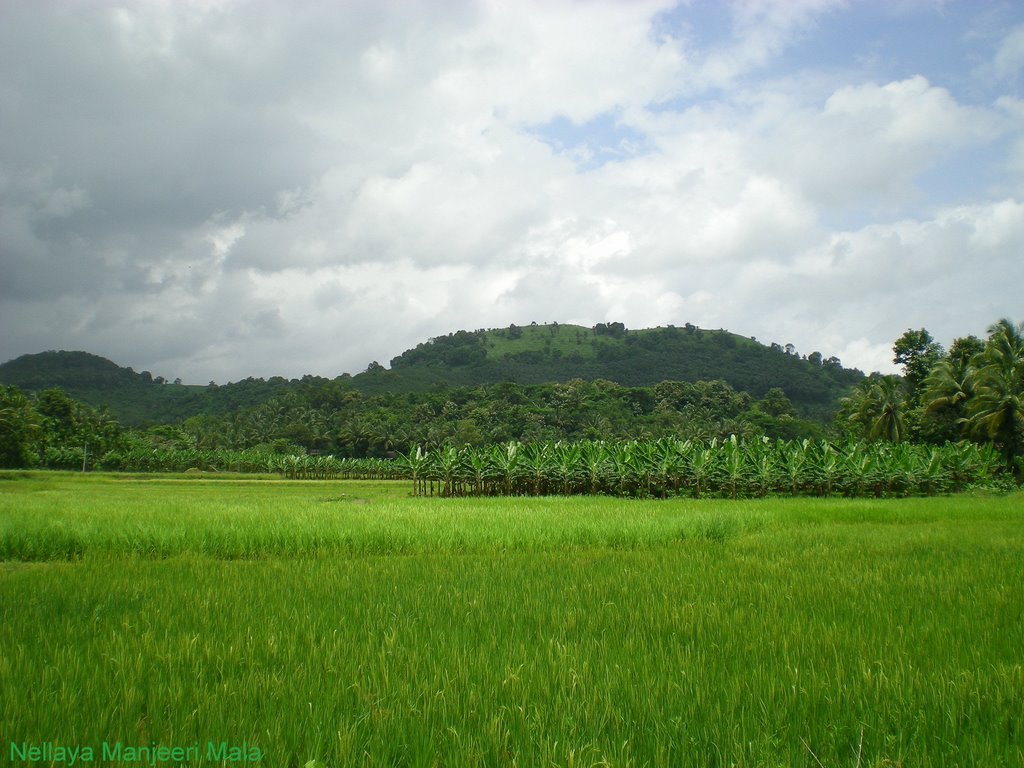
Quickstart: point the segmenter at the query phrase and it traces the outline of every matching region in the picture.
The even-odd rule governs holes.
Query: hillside
[[[13,385],[25,392],[37,392],[53,387],[60,387],[72,397],[95,407],[106,406],[119,421],[134,426],[149,423],[172,423],[200,413],[223,413],[243,407],[252,407],[267,400],[288,384],[284,379],[249,379],[222,387],[200,386],[170,383],[147,372],[137,373],[130,368],[121,367],[106,358],[82,351],[49,351],[24,355],[0,365],[0,385]]]
[[[724,380],[734,388],[760,398],[772,387],[780,387],[803,415],[825,420],[839,398],[865,375],[860,371],[843,368],[838,360],[813,353],[807,359],[723,330],[709,331],[692,326],[629,330],[617,323],[587,327],[555,324],[473,331],[460,331],[427,341],[391,360],[389,370],[377,366],[353,378],[353,385],[364,392],[421,391],[440,385],[471,386],[511,380],[519,384],[536,384],[577,378],[589,381],[604,379],[626,386],[652,386],[662,381]]]
[[[860,371],[844,369],[836,359],[813,354],[807,359],[732,333],[699,329],[693,326],[630,330],[615,322],[590,328],[556,324],[456,332],[428,340],[392,359],[388,368],[372,362],[363,374],[335,378],[337,386],[371,395],[387,393],[424,393],[447,387],[463,387],[511,381],[523,385],[574,380],[610,380],[626,387],[652,386],[663,381],[723,380],[737,390],[759,398],[774,386],[782,389],[803,417],[826,422],[840,397],[864,375]],[[197,414],[223,414],[263,403],[281,392],[313,381],[328,382],[315,376],[297,380],[252,378],[220,386],[173,385],[87,352],[48,352],[21,356],[0,366],[0,382],[34,393],[56,385],[87,404],[106,407],[126,424],[175,422]]]

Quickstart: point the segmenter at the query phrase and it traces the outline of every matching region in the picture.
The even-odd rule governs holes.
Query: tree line
[[[1024,448],[1024,324],[1002,319],[987,328],[987,338],[983,340],[971,335],[955,339],[947,351],[924,329],[909,329],[894,344],[894,361],[903,367],[903,377],[874,375],[862,381],[842,403],[836,417],[836,431],[842,434],[890,442],[917,442],[937,444],[953,441],[969,440],[993,445],[1019,476],[1024,472],[1022,452]]]
[[[342,458],[392,458],[416,445],[430,450],[447,445],[476,447],[511,442],[653,439],[665,436],[700,439],[763,435],[787,439],[823,437],[824,425],[800,418],[788,397],[777,387],[758,400],[720,381],[664,382],[653,387],[623,387],[608,381],[573,381],[540,385],[519,385],[511,382],[471,387],[437,388],[427,393],[390,393],[368,396],[332,381],[307,379],[259,404],[222,414],[201,414],[173,423],[128,430],[107,412],[76,401],[56,387],[30,396],[13,387],[0,387],[0,467],[120,468],[123,458],[147,451],[256,451],[262,454],[332,455]]]
[[[748,444],[757,439],[851,444],[855,442],[932,445],[965,442],[992,446],[1007,467],[1021,477],[1024,442],[1024,325],[1003,319],[989,327],[986,340],[971,336],[956,339],[947,351],[924,329],[906,331],[893,345],[894,361],[903,366],[903,376],[872,375],[854,387],[841,403],[830,426],[801,418],[786,392],[775,386],[758,399],[721,381],[665,381],[650,387],[630,387],[603,380],[524,385],[509,381],[466,387],[439,386],[427,392],[390,392],[374,395],[350,388],[343,382],[309,377],[284,388],[264,402],[221,413],[204,413],[173,423],[127,429],[104,408],[92,408],[55,387],[30,395],[12,386],[0,387],[0,466],[74,469],[249,468],[243,471],[278,471],[273,457],[304,456],[344,459],[394,459],[421,451],[434,456],[447,449],[485,450],[491,446],[676,441],[724,444],[734,437]]]

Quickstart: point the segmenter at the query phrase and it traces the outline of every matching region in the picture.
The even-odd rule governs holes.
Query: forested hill
[[[805,357],[777,345],[765,346],[753,340],[724,331],[703,330],[693,326],[630,330],[617,322],[589,327],[553,324],[474,331],[458,331],[426,341],[391,360],[389,369],[375,362],[354,377],[344,373],[332,380],[308,375],[300,380],[250,378],[230,384],[201,386],[171,383],[146,371],[139,373],[87,352],[46,352],[22,356],[0,365],[0,384],[14,385],[30,393],[57,386],[89,405],[105,406],[125,424],[169,423],[200,414],[223,414],[258,405],[290,389],[318,383],[366,394],[436,392],[439,388],[475,386],[510,381],[523,385],[573,380],[607,380],[629,387],[649,387],[664,381],[724,380],[737,390],[759,398],[774,386],[782,389],[803,416],[826,422],[840,397],[864,377],[860,371],[844,369],[838,360],[813,352]]]
[[[477,385],[510,380],[520,384],[536,384],[574,379],[612,381],[624,386],[652,386],[663,381],[723,380],[737,390],[760,398],[770,389],[779,386],[803,414],[822,419],[846,391],[865,376],[861,371],[842,368],[840,360],[813,351],[805,357],[778,344],[768,345],[722,330],[704,330],[693,326],[630,330],[615,322],[588,328],[574,325],[549,324],[491,330],[460,331],[427,341],[389,361],[391,370],[375,364],[352,380],[362,391],[419,391],[442,383],[450,385]]]
[[[288,387],[289,382],[279,376],[268,381],[252,378],[222,387],[185,385],[178,380],[171,382],[145,371],[137,373],[131,368],[124,368],[103,357],[80,351],[49,351],[24,355],[0,365],[0,385],[12,385],[27,393],[35,393],[58,386],[72,397],[95,407],[105,407],[120,421],[128,425],[171,423],[202,413],[224,413],[261,404]]]

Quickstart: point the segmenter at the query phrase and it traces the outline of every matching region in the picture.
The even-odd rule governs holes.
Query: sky
[[[892,343],[907,329],[925,327],[944,345],[1004,318],[1024,321],[1024,4],[1016,0],[691,0],[385,0],[207,1],[0,0],[0,361],[50,349],[87,350],[125,366],[199,385],[253,377],[354,374],[439,334],[514,324],[623,322],[629,329],[692,323],[837,357],[848,367],[891,372]]]

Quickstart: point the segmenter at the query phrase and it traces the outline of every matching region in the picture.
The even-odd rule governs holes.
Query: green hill
[[[86,352],[70,351],[48,351],[40,353],[24,355],[0,365],[0,383],[17,386],[23,390],[36,391],[52,387],[59,387],[69,390],[105,392],[128,389],[143,386],[146,379],[144,375],[135,373],[131,368],[123,368],[109,360]]]
[[[243,407],[251,407],[266,401],[288,384],[285,379],[248,379],[223,387],[199,386],[168,382],[147,372],[137,373],[130,368],[121,367],[106,358],[82,351],[49,351],[24,355],[0,365],[0,384],[17,386],[21,391],[33,393],[57,386],[76,399],[95,407],[106,406],[112,415],[127,425],[173,423],[200,413],[223,413]]]
[[[524,385],[581,380],[608,380],[627,387],[649,387],[664,381],[724,380],[736,390],[760,398],[773,387],[781,388],[803,417],[827,422],[839,398],[864,375],[860,371],[844,369],[837,360],[813,353],[806,359],[726,331],[703,330],[693,326],[630,330],[618,322],[589,327],[555,324],[455,332],[426,341],[390,360],[390,369],[372,362],[363,374],[335,378],[335,386],[369,396],[387,393],[426,393],[445,388],[477,386],[509,381]],[[107,406],[112,414],[126,424],[171,423],[199,414],[221,415],[263,403],[281,392],[331,380],[308,376],[300,380],[250,378],[225,385],[197,386],[166,382],[86,352],[49,352],[25,355],[0,365],[0,382],[33,393],[57,385],[73,397],[94,406]]]
[[[441,385],[466,386],[512,381],[524,385],[576,379],[613,381],[624,386],[652,386],[662,381],[724,380],[736,389],[760,398],[772,387],[780,387],[803,415],[826,420],[840,397],[865,375],[860,371],[843,368],[839,360],[812,353],[807,360],[776,346],[766,346],[751,339],[722,330],[704,330],[692,326],[629,330],[617,322],[589,327],[556,324],[473,331],[460,331],[427,341],[391,360],[389,370],[376,366],[352,379],[354,386],[365,392],[420,391]]]

